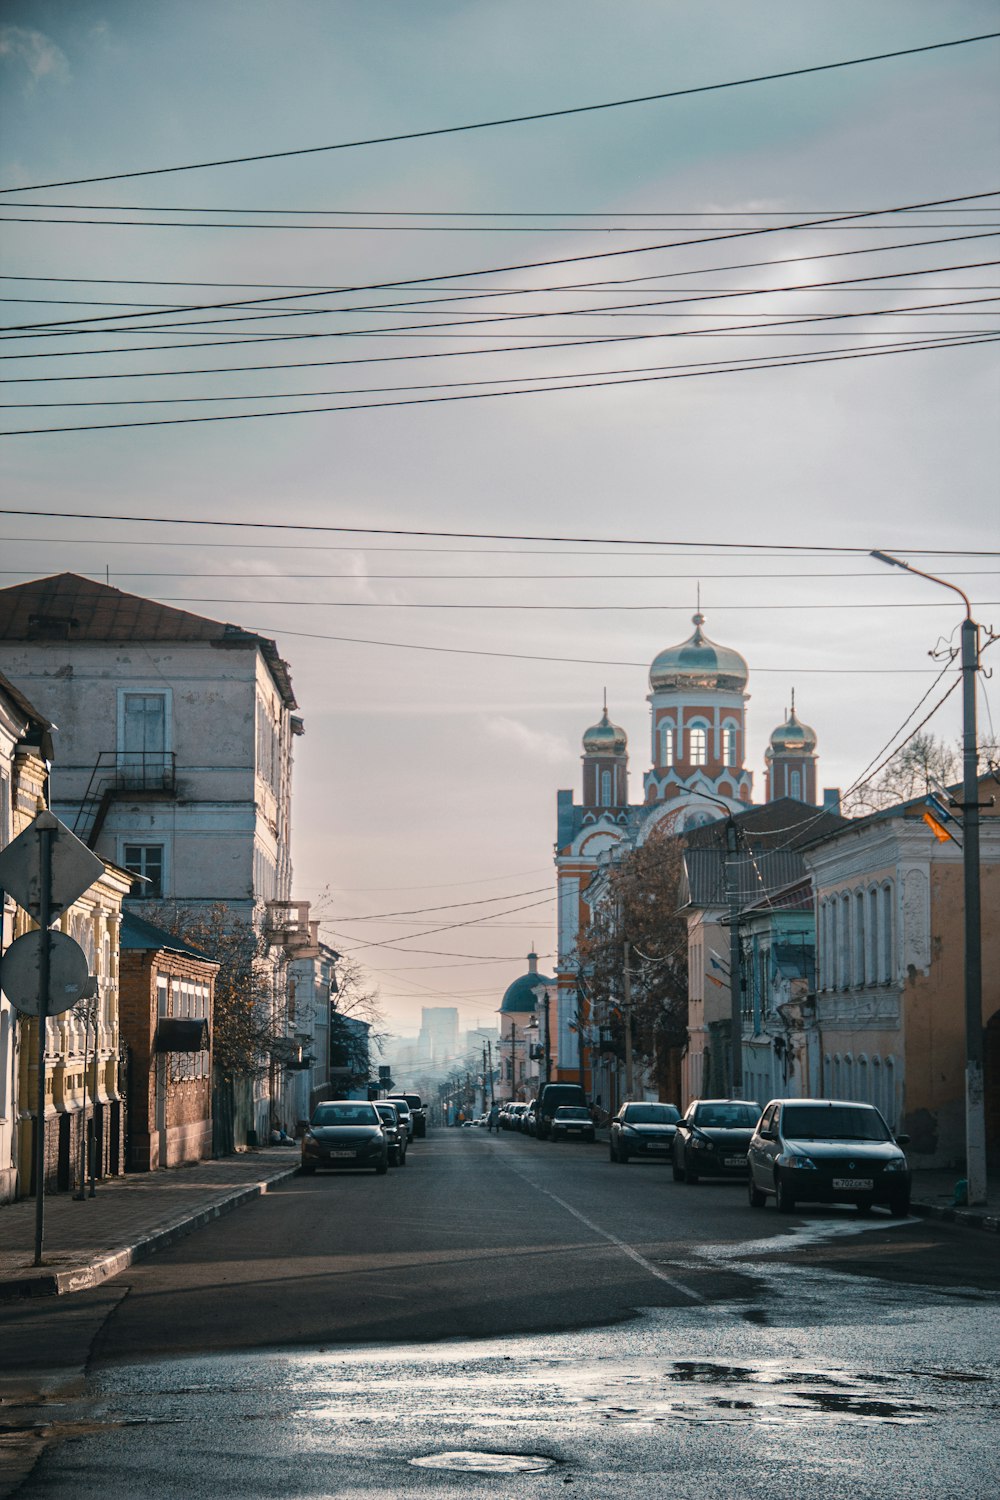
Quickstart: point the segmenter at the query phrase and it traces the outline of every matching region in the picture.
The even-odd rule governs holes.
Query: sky
[[[32,514],[0,514],[0,584],[70,569],[273,636],[289,662],[307,733],[295,746],[294,895],[315,902],[329,940],[364,963],[394,1029],[413,1032],[423,1005],[458,1004],[463,1025],[489,1021],[532,944],[551,971],[556,789],[580,786],[580,736],[607,705],[629,736],[633,801],[649,762],[647,664],[689,634],[699,592],[708,635],[740,651],[750,664],[749,764],[762,799],[764,751],[791,698],[818,735],[821,785],[846,787],[939,701],[931,652],[957,642],[961,600],[866,555],[887,549],[965,589],[982,624],[999,626],[996,345],[997,250],[997,171],[997,40],[801,76],[503,127],[85,184],[88,178],[344,143],[712,85],[999,31],[996,3],[673,0],[482,1],[172,0],[169,5],[7,0],[0,18],[2,284],[5,323],[4,506]],[[956,692],[927,726],[950,741],[960,732]],[[1000,720],[995,680],[982,682],[983,732]],[[44,334],[23,325],[108,319]],[[129,521],[54,518],[100,511]],[[260,522],[259,529],[177,523]]]

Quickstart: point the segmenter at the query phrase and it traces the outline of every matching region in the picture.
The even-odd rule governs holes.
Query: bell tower
[[[600,721],[586,730],[583,736],[583,805],[588,808],[625,808],[628,802],[627,765],[627,737],[624,730],[609,720],[605,693],[604,709]]]
[[[765,754],[766,766],[766,801],[770,802],[785,797],[816,806],[817,764],[817,734],[811,727],[802,723],[795,713],[794,688],[791,697],[791,709],[786,721],[773,731]]]

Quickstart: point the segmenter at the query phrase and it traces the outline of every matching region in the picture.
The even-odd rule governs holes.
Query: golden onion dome
[[[711,641],[703,632],[704,616],[699,612],[693,616],[694,634],[681,644],[665,649],[654,660],[649,671],[649,683],[652,690],[714,689],[742,692],[748,680],[749,670],[746,661],[739,653]]]
[[[786,722],[775,729],[770,737],[768,757],[779,754],[794,754],[809,755],[815,751],[817,743],[817,734],[811,727],[802,723],[795,713],[793,693],[791,710]]]
[[[582,742],[585,754],[617,756],[625,754],[627,749],[627,736],[624,729],[610,722],[606,705],[599,723],[588,728],[583,735]]]

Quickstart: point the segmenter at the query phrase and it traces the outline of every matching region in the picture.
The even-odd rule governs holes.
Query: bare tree
[[[893,756],[881,772],[844,797],[843,810],[846,816],[859,817],[922,796],[938,787],[946,787],[960,780],[962,772],[961,745],[940,740],[930,733],[916,735]],[[983,774],[996,766],[998,758],[996,742],[992,738],[979,745],[979,770]]]

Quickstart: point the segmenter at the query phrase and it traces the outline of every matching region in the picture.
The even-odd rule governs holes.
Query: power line
[[[350,917],[331,917],[323,919],[331,923],[338,922],[370,921],[405,916],[422,914],[426,912],[494,903],[501,900],[518,899],[523,896],[540,894],[544,891],[549,891],[550,886],[474,900],[420,908],[400,910],[379,914],[361,915]],[[495,915],[505,915],[505,913],[499,913]]]
[[[278,223],[235,220],[185,220],[86,218],[2,214],[0,223],[91,227],[235,230],[249,232],[344,233],[451,234],[527,234],[551,236],[557,234],[646,234],[651,225],[605,225],[595,226],[573,225],[410,225],[361,223],[349,224],[312,223]],[[918,221],[913,227],[928,228],[992,227],[992,222],[958,221]],[[833,226],[854,232],[875,233],[896,230],[901,226],[890,219],[887,223],[862,226]],[[693,235],[701,232],[701,226],[668,225],[670,232]],[[806,229],[822,220],[811,220],[793,228]],[[34,204],[28,206],[46,210],[50,205]],[[266,214],[269,210],[246,210]],[[882,210],[887,215],[894,210]],[[182,209],[167,211],[186,212]]]
[[[4,437],[37,435],[68,432],[101,431],[239,421],[252,421],[291,416],[461,402],[494,400],[522,396],[535,396],[566,391],[679,380],[713,378],[722,375],[887,357],[996,342],[998,335],[964,339],[959,343],[937,343],[845,354],[814,355],[787,359],[780,363],[739,365],[709,370],[690,370],[614,380],[578,380],[532,389],[525,388],[418,397],[332,406],[173,418],[148,418],[131,422],[95,423],[6,430],[0,433]],[[651,337],[674,337],[678,335],[666,334]]]
[[[95,211],[256,214],[267,215],[287,214],[337,217],[410,219],[415,218],[463,219],[467,218],[574,219],[608,219],[619,213],[631,217],[652,219],[673,218],[768,218],[785,217],[790,211],[799,216],[824,216],[862,212],[889,213],[893,210],[806,209],[744,210],[735,209],[699,210],[664,209],[660,210],[569,211],[563,210],[487,210],[415,209],[407,210],[245,207],[215,205],[187,206],[157,204],[116,204],[11,202],[6,206],[15,207]],[[953,211],[969,213],[979,211],[971,207]]]
[[[290,149],[163,167],[142,169],[0,189],[4,195],[100,182],[115,181],[302,156],[455,134],[596,112],[799,77],[973,44],[998,38],[1000,32],[990,32],[946,41],[736,79],[598,103],[479,121],[456,125],[339,142],[327,145]]]
[[[635,545],[684,548],[710,548],[714,550],[756,552],[767,551],[777,555],[806,553],[871,556],[870,546],[809,543],[664,539],[660,538],[569,536],[537,534],[503,533],[339,525],[334,524],[223,519],[45,510],[27,507],[0,507],[0,514],[66,519],[99,520],[150,525],[209,527],[226,530],[301,531],[310,533],[449,538],[465,540],[571,543],[581,546]],[[924,549],[886,541],[879,549],[907,555],[996,557],[1000,551],[981,549]]]
[[[564,604],[395,601],[270,599],[263,602],[272,607],[293,608],[309,608],[464,611],[586,613],[645,612],[688,614],[690,606],[671,604]],[[857,613],[867,610],[917,610],[954,608],[949,600],[941,601],[934,599],[924,602],[900,601],[859,603],[855,601],[830,603],[804,603],[774,602],[763,604],[729,604],[701,602],[714,614],[768,611],[811,611],[848,610]],[[229,597],[171,596],[163,595],[160,603],[191,605],[228,605],[245,603],[242,599]],[[977,600],[977,608],[1000,606],[1000,601]]]
[[[795,583],[803,579],[863,579],[885,581],[886,577],[903,579],[901,574],[883,575],[872,570],[864,572],[823,571],[809,572],[734,572],[712,573],[699,569],[696,576],[691,570],[680,573],[533,573],[418,573],[388,574],[365,572],[362,576],[346,573],[313,573],[257,572],[249,573],[185,571],[137,571],[115,568],[116,578],[184,578],[188,579],[221,578],[236,582],[257,583],[262,580],[305,581],[325,580],[348,583],[379,581],[443,582],[488,581],[598,581],[609,583],[620,581],[673,581],[697,579],[734,580],[778,580]],[[1000,571],[989,569],[965,569],[951,576],[966,577],[998,577]],[[26,569],[0,569],[0,576],[23,577]],[[37,541],[52,545],[52,538],[4,538],[5,541]],[[92,581],[105,582],[102,576],[93,574]],[[92,540],[93,545],[105,546],[102,540]]]

